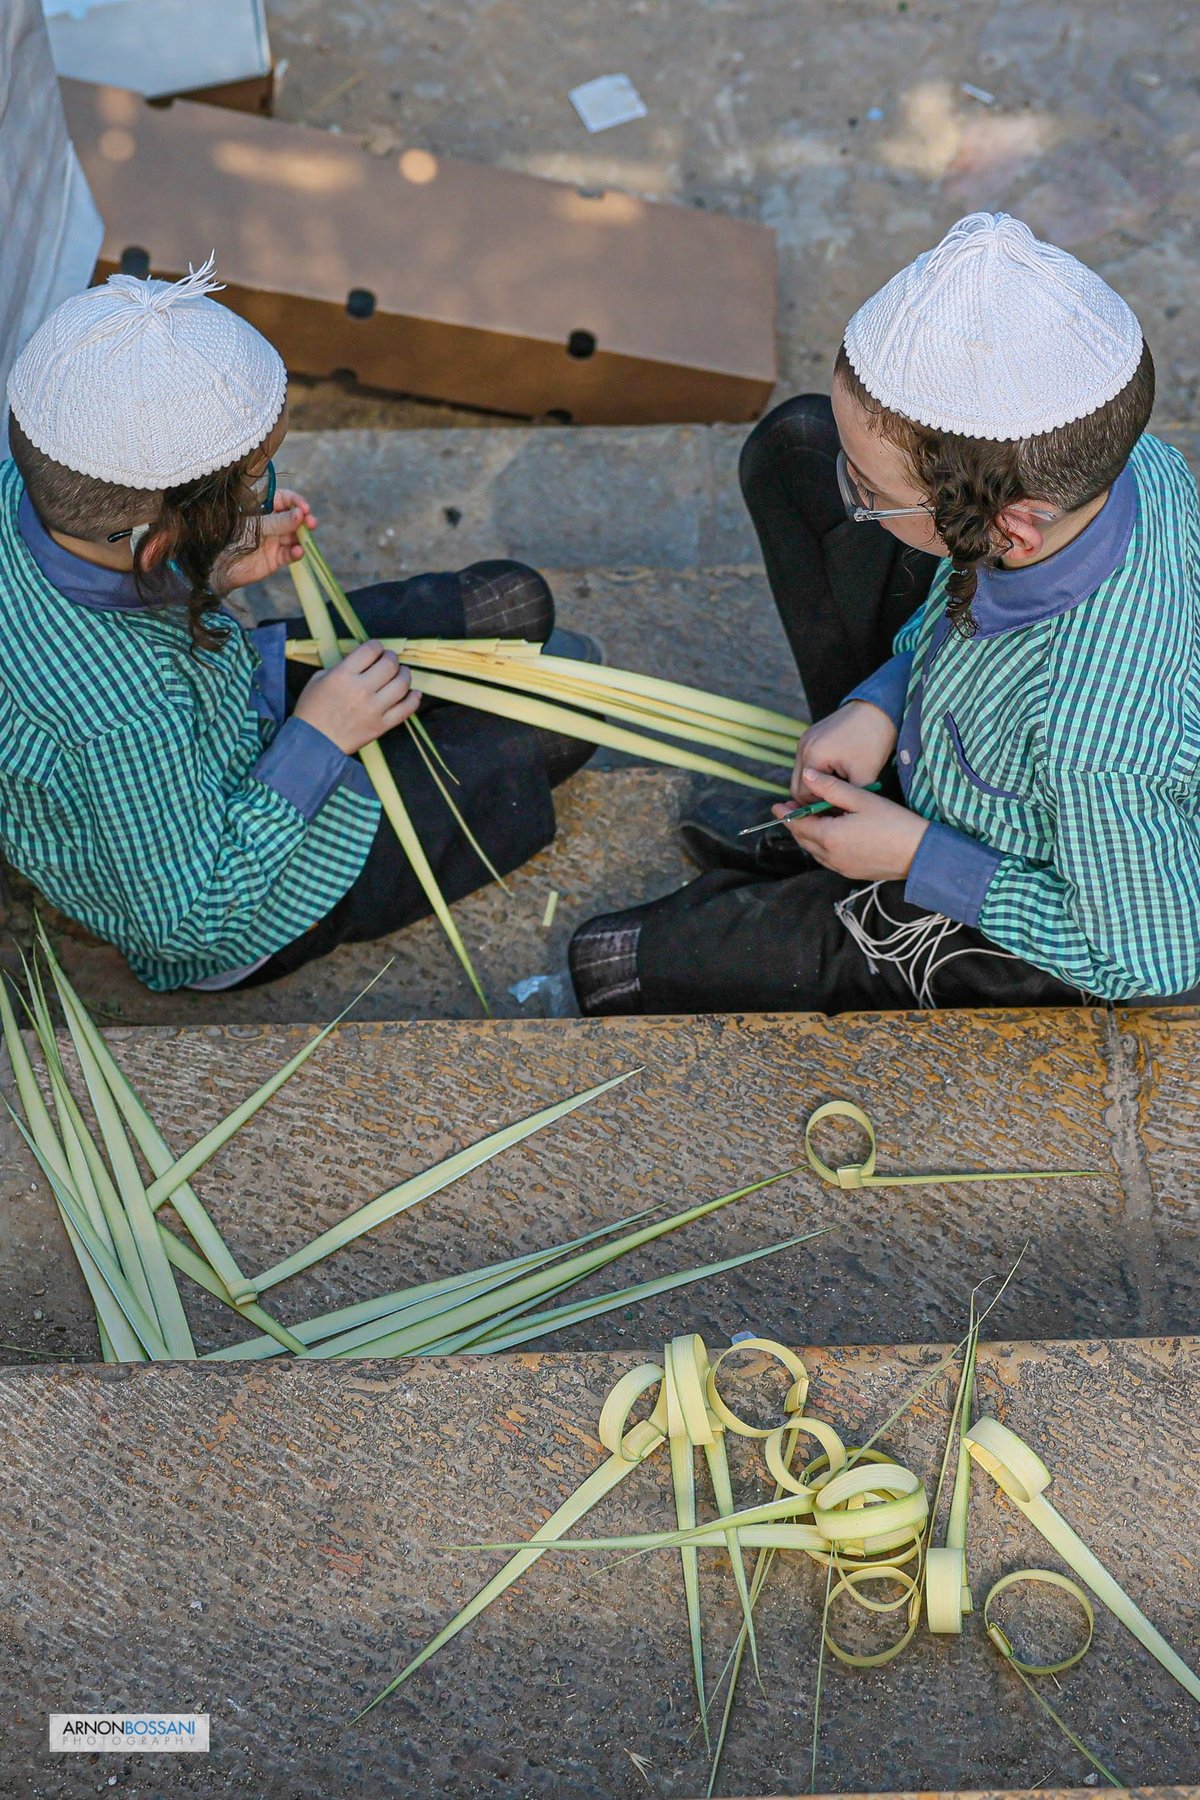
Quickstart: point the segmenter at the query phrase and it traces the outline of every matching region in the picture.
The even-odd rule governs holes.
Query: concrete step
[[[587,918],[669,892],[696,873],[678,846],[677,823],[692,785],[689,775],[660,767],[581,772],[555,792],[558,832],[554,843],[510,877],[511,896],[493,884],[453,907],[455,916],[495,1013],[504,1018],[574,1010],[568,984],[523,1005],[508,991],[512,985],[541,974],[565,977],[567,941],[576,926]],[[393,958],[392,964],[361,1004],[363,1018],[478,1017],[479,1005],[439,924],[431,918],[378,942],[344,946],[284,980],[240,994],[152,993],[135,979],[118,951],[84,933],[69,920],[43,910],[51,935],[83,997],[101,1019],[140,1024],[329,1021]],[[0,955],[12,968],[16,963],[15,940],[29,939],[35,899],[32,888],[9,875],[8,938]],[[542,926],[547,902],[555,890],[560,896],[551,929]]]
[[[455,568],[483,558],[512,557],[548,568],[634,567],[682,570],[759,564],[758,547],[737,486],[737,457],[748,428],[740,426],[556,427],[527,432],[508,428],[295,431],[278,460],[281,480],[305,493],[319,518],[321,546],[346,584],[435,568]]]
[[[1097,1169],[1092,1178],[835,1191],[804,1166],[785,1180],[643,1250],[592,1292],[723,1259],[825,1225],[826,1235],[723,1276],[572,1329],[560,1347],[593,1349],[656,1341],[692,1327],[719,1341],[742,1329],[831,1343],[926,1341],[957,1336],[970,1290],[1024,1260],[992,1321],[996,1336],[1113,1336],[1190,1330],[1200,1269],[1200,1112],[1195,1103],[1200,1013],[1068,1011],[873,1015],[345,1024],[196,1181],[242,1267],[263,1270],[376,1194],[506,1123],[627,1069],[639,1075],[274,1292],[276,1311],[288,1321],[555,1243],[654,1205],[672,1211],[804,1164],[802,1124],[820,1102],[842,1096],[863,1105],[877,1125],[882,1172]],[[297,1027],[228,1025],[192,1030],[115,1030],[112,1046],[179,1153],[285,1062],[310,1035]],[[0,1340],[38,1352],[94,1357],[95,1323],[48,1194],[8,1125],[0,1194]],[[202,1350],[242,1331],[187,1284],[186,1300]],[[829,1154],[861,1155],[858,1131],[831,1129]]]
[[[69,1800],[101,1790],[111,1770],[130,1791],[172,1796],[490,1796],[698,1796],[708,1776],[690,1677],[678,1558],[662,1553],[614,1567],[610,1555],[551,1556],[360,1725],[350,1720],[500,1564],[498,1556],[446,1551],[449,1544],[527,1536],[601,1462],[595,1420],[611,1384],[646,1352],[360,1364],[6,1370],[0,1378],[0,1501],[13,1580],[0,1623],[0,1701],[6,1720],[5,1793]],[[1195,1661],[1194,1583],[1187,1551],[1200,1534],[1194,1439],[1200,1396],[1200,1342],[1163,1340],[985,1345],[980,1355],[977,1410],[997,1412],[1049,1462],[1053,1500],[1187,1659]],[[1027,1788],[1042,1776],[1080,1787],[1091,1772],[1002,1665],[975,1615],[957,1640],[919,1634],[895,1663],[866,1673],[826,1663],[816,1785],[827,1792]],[[822,1575],[806,1558],[779,1558],[757,1614],[766,1685],[760,1694],[747,1673],[718,1792],[794,1795],[807,1786]],[[1099,1606],[1093,1650],[1050,1694],[1076,1733],[1128,1783],[1200,1782],[1194,1704]],[[935,1361],[931,1347],[805,1350],[813,1384],[807,1408],[856,1443],[883,1424]],[[158,1757],[152,1765],[46,1754],[48,1711],[203,1710],[211,1715],[211,1755]],[[1004,1572],[1053,1560],[1040,1536],[977,1474],[970,1503],[970,1576],[977,1598]],[[583,1532],[664,1529],[672,1520],[670,1464],[660,1451],[590,1516]],[[885,1447],[933,1486],[953,1389],[942,1377],[885,1432]],[[741,1620],[727,1566],[706,1552],[701,1577],[709,1668],[715,1677]],[[1026,1600],[1017,1611],[1031,1650],[1075,1631],[1075,1618]],[[778,1400],[773,1378],[751,1366],[724,1391],[751,1413]],[[758,1444],[730,1441],[736,1495],[765,1494]],[[700,1507],[713,1511],[706,1475],[698,1475]]]

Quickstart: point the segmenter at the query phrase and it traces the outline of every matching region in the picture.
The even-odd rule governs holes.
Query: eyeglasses
[[[836,461],[836,472],[839,491],[850,520],[857,523],[874,522],[898,517],[913,516],[923,513],[934,520],[933,508],[927,503],[909,507],[879,508],[872,504],[878,497],[869,491],[861,490],[853,478],[844,451],[839,450]],[[1047,523],[1053,523],[1064,517],[1064,513],[1029,507],[1029,516]]]
[[[277,484],[276,470],[272,459],[269,459],[265,468],[260,475],[251,479],[249,485],[257,497],[265,486],[265,495],[262,499],[260,509],[263,514],[270,514],[273,510]]]
[[[839,491],[850,520],[857,523],[874,522],[895,517],[914,516],[923,513],[932,518],[932,510],[927,504],[886,509],[877,508],[873,503],[878,497],[872,493],[860,490],[851,474],[844,451],[839,450],[836,462],[836,471]]]

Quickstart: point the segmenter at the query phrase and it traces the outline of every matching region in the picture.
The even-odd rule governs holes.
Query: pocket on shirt
[[[958,727],[951,713],[947,710],[943,715],[943,722],[951,743],[956,760],[963,775],[976,790],[994,798],[1012,801],[1022,801],[1028,797],[1019,792],[994,785],[986,781],[975,771],[967,757]]]

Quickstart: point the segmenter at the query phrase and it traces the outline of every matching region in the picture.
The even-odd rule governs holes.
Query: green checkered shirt
[[[1132,530],[1123,559],[1099,586],[1054,614],[1008,630],[999,625],[968,640],[942,623],[949,563],[940,568],[927,601],[896,637],[898,657],[913,656],[899,750],[902,758],[915,701],[920,701],[918,734],[907,772],[909,805],[935,823],[922,845],[905,889],[910,898],[980,928],[994,943],[1095,996],[1113,1000],[1178,993],[1200,982],[1200,509],[1195,482],[1179,452],[1146,435],[1131,455]],[[1052,580],[1052,560],[1039,568]]]
[[[296,938],[325,914],[353,883],[369,850],[380,812],[375,797],[335,784],[310,816],[289,797],[290,777],[281,772],[278,788],[254,773],[277,729],[255,711],[250,698],[258,657],[240,627],[230,630],[220,651],[194,653],[179,612],[87,609],[67,599],[44,578],[16,528],[22,488],[14,463],[0,463],[0,848],[54,905],[124,952],[135,974],[152,989],[166,990],[250,964]],[[312,729],[290,720],[283,731]]]

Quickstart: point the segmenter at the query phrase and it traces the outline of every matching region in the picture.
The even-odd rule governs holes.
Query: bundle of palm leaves
[[[784,800],[790,791],[780,776],[790,770],[805,723],[772,710],[636,672],[546,655],[541,645],[518,640],[383,639],[417,673],[422,693],[684,770],[722,777]],[[288,642],[288,658],[329,669],[368,635],[309,531],[301,529],[306,555],[290,569],[312,637]],[[485,1011],[488,1002],[378,743],[360,753],[387,816]],[[453,781],[418,715],[406,724],[436,785],[492,877],[501,880],[458,809],[447,781]],[[329,608],[333,607],[349,636],[338,638]],[[757,775],[741,765],[753,762],[770,773]]]
[[[206,1354],[216,1361],[256,1359],[288,1352],[309,1358],[401,1356],[501,1350],[755,1260],[787,1246],[781,1243],[586,1298],[563,1298],[591,1276],[655,1240],[781,1179],[792,1170],[656,1219],[650,1209],[557,1245],[438,1280],[417,1284],[303,1321],[285,1325],[262,1305],[270,1290],[638,1073],[629,1070],[510,1124],[382,1193],[270,1267],[252,1275],[240,1266],[192,1185],[194,1177],[309,1059],[341,1021],[336,1019],[182,1156],[175,1156],[64,973],[40,924],[40,960],[24,967],[29,998],[20,1001],[41,1054],[46,1089],[39,1083],[7,985],[0,978],[0,1020],[23,1116],[8,1106],[50,1187],[94,1304],[105,1361],[195,1359],[196,1349],[176,1278],[183,1274],[254,1328],[257,1335]],[[59,1003],[84,1089],[73,1089],[51,1014],[50,995]],[[161,1214],[168,1200],[186,1236]]]

